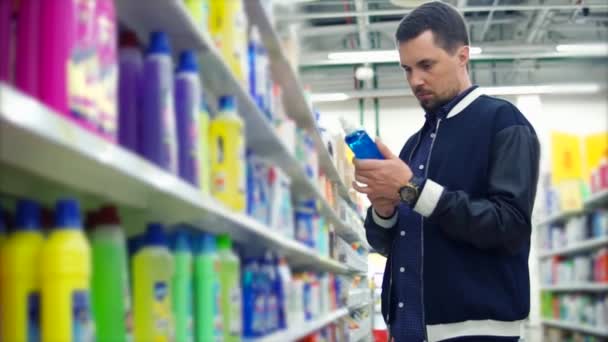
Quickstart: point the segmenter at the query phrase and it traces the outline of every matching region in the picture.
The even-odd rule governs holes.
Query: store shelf
[[[281,86],[283,90],[286,111],[291,118],[295,120],[298,126],[305,129],[312,134],[319,151],[319,160],[320,166],[330,180],[337,184],[340,196],[350,203],[352,203],[346,187],[340,177],[317,128],[314,115],[306,100],[302,86],[295,72],[283,52],[280,40],[262,4],[259,0],[250,0],[245,2],[248,14],[251,24],[255,24],[259,28],[264,44],[267,49],[270,59],[270,65],[272,73],[276,80]]]
[[[246,130],[247,144],[257,155],[270,159],[288,174],[292,182],[292,192],[301,196],[313,196],[321,201],[322,212],[334,226],[337,234],[350,242],[361,241],[362,235],[360,231],[347,226],[338,218],[333,209],[325,199],[314,181],[308,178],[301,163],[291,154],[285,145],[279,138],[270,122],[254,102],[249,94],[242,85],[235,77],[213,44],[209,36],[197,27],[187,10],[183,2],[160,0],[147,1],[146,6],[142,6],[138,0],[117,0],[117,6],[119,17],[138,33],[139,37],[144,41],[151,30],[161,30],[168,33],[175,51],[179,51],[183,49],[195,49],[200,51],[202,68],[201,75],[207,91],[216,95],[233,94],[237,97],[239,112],[245,122]],[[321,144],[318,149],[322,158],[323,154],[327,154],[325,147]],[[287,100],[293,96],[285,96]]]
[[[608,283],[568,283],[564,284],[552,285],[547,285],[541,286],[541,290],[545,291],[558,292],[601,292],[608,291]]]
[[[360,322],[361,324],[358,329],[353,330],[349,331],[349,342],[359,342],[363,340],[365,338],[370,336],[372,332],[371,327],[371,319],[366,319],[365,322],[366,323]]]
[[[371,304],[371,289],[356,289],[350,291],[347,299],[347,303],[350,310],[355,310],[360,308]]]
[[[608,207],[608,190],[604,190],[590,196],[585,202],[585,207],[590,210],[593,209],[603,207]]]
[[[159,220],[163,222],[185,222],[211,232],[231,234],[235,240],[245,243],[255,240],[261,242],[255,245],[247,244],[248,248],[268,248],[285,254],[291,265],[339,273],[348,273],[352,271],[339,262],[318,256],[314,250],[296,241],[287,238],[266,226],[243,214],[234,213],[209,196],[204,196],[199,190],[134,154],[83,129],[7,85],[0,84],[0,163],[3,175],[0,179],[0,187],[3,192],[35,198],[47,203],[58,196],[69,194],[96,199],[100,202],[110,201],[128,208],[144,211],[146,220]]]
[[[585,241],[574,243],[568,247],[560,248],[553,250],[543,251],[539,252],[538,256],[542,259],[554,256],[561,255],[569,255],[577,253],[595,249],[604,246],[608,246],[608,236],[604,236],[599,238],[591,239]]]
[[[589,325],[581,324],[574,323],[557,320],[543,319],[542,322],[545,326],[546,325],[563,329],[568,330],[580,332],[596,336],[603,337],[608,337],[608,327],[604,328],[594,327]]]
[[[315,332],[329,324],[334,322],[348,314],[348,310],[343,308],[335,311],[319,319],[308,322],[306,322],[288,330],[279,332],[273,334],[262,338],[248,340],[246,341],[263,342],[274,342],[295,341]]]
[[[541,227],[542,226],[547,226],[558,223],[564,222],[571,218],[582,215],[584,211],[580,210],[570,210],[572,211],[567,211],[556,213],[550,216],[544,220],[538,223],[537,226]]]

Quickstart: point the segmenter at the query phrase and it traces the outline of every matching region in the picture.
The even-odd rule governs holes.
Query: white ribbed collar
[[[472,91],[467,95],[452,108],[449,113],[448,113],[446,118],[448,119],[457,115],[463,111],[465,109],[480,96],[484,95],[483,91],[478,87]]]

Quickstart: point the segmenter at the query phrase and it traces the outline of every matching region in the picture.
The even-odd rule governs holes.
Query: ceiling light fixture
[[[604,43],[594,43],[592,44],[561,44],[556,46],[556,51],[564,53],[580,53],[591,54],[604,55],[608,55],[608,44]]]
[[[331,102],[344,101],[350,98],[350,96],[345,93],[314,93],[312,94],[311,94],[310,98],[312,102]]]
[[[399,54],[397,50],[391,50],[369,50],[359,51],[337,52],[328,53],[327,58],[332,61],[339,61],[345,63],[376,63],[395,62],[399,62]],[[471,55],[480,55],[483,51],[481,47],[472,46],[469,51]]]
[[[366,81],[371,80],[374,76],[374,70],[370,67],[366,65],[358,67],[355,71],[355,75],[356,79],[363,81]]]

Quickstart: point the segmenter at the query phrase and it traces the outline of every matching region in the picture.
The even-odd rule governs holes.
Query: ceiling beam
[[[362,12],[354,11],[303,13],[278,17],[277,20],[284,21],[296,21],[318,19],[356,17],[361,15],[372,16],[404,15],[412,11],[410,9],[402,9],[376,10],[366,10]],[[459,10],[465,13],[476,12],[503,11],[535,11],[544,9],[553,10],[573,10],[580,7],[580,5],[569,5],[546,4],[542,5],[515,5],[487,6],[468,6]],[[592,10],[608,10],[608,4],[588,4],[584,6]]]
[[[533,43],[536,39],[539,32],[544,23],[546,18],[550,11],[549,9],[543,9],[538,12],[527,37],[526,38],[526,42],[529,44]]]
[[[491,25],[494,14],[494,10],[490,10],[483,27],[482,30],[480,37],[480,41],[485,41],[485,37]],[[493,8],[497,6],[499,2],[499,0],[494,0],[493,4]]]

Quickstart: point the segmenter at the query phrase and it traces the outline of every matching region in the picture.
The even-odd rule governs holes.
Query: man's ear
[[[467,66],[470,60],[470,46],[464,46],[460,47],[457,52],[457,56],[459,60],[459,64],[462,66]]]

